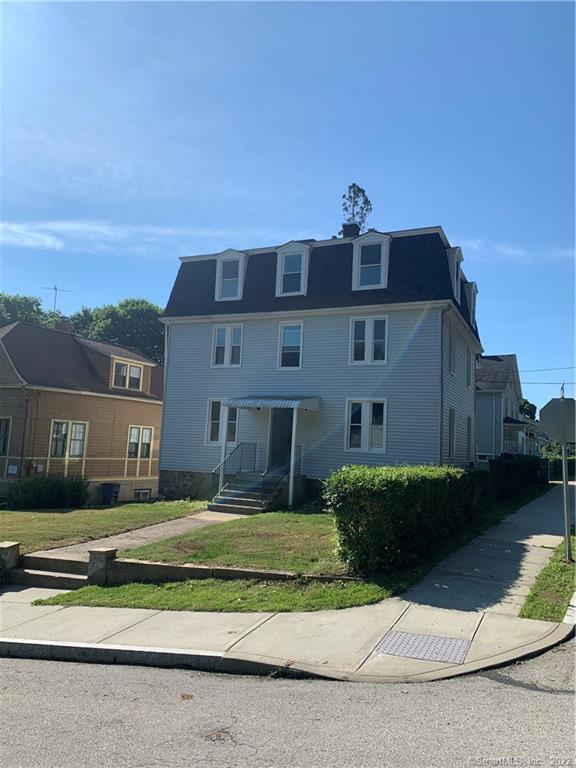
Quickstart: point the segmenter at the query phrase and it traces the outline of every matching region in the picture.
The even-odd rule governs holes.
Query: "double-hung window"
[[[0,418],[0,456],[7,456],[9,446],[10,430],[11,418]]]
[[[115,361],[114,368],[113,385],[117,388],[131,389],[140,391],[142,388],[142,366],[122,361]]]
[[[452,326],[449,326],[448,331],[448,366],[450,374],[455,374],[456,366],[456,338]]]
[[[147,459],[151,457],[151,450],[153,430],[151,427],[131,426],[129,428],[127,457],[131,459]]]
[[[374,317],[370,318],[352,318],[351,323],[350,364],[367,363],[378,363],[383,364],[387,362],[387,346],[388,324],[387,317]]]
[[[217,301],[221,301],[238,300],[242,298],[245,254],[233,250],[225,252],[218,257],[216,271],[216,286],[215,297]]]
[[[217,400],[210,400],[208,408],[207,442],[211,444],[221,444],[223,436],[222,434],[222,408],[221,401]],[[237,435],[237,429],[238,413],[236,408],[230,407],[228,410],[228,423],[226,443],[236,443]]]
[[[278,249],[277,264],[276,287],[276,296],[306,295],[307,287],[308,262],[309,258],[309,246],[299,243],[290,243]]]
[[[449,407],[448,420],[448,455],[449,459],[454,459],[456,454],[456,416],[455,409]]]
[[[279,369],[291,369],[295,370],[301,368],[302,354],[302,342],[303,326],[302,322],[291,322],[287,321],[280,323],[278,365]]]
[[[241,362],[241,358],[243,331],[242,325],[230,325],[226,326],[214,326],[212,364],[215,367],[234,367],[239,366]]]
[[[379,289],[387,287],[388,271],[389,237],[375,233],[368,233],[354,240],[353,285],[353,290]]]
[[[52,426],[51,445],[50,456],[53,458],[83,458],[85,453],[86,431],[86,422],[53,421]]]
[[[350,399],[347,403],[346,426],[346,450],[354,451],[386,453],[387,400]]]

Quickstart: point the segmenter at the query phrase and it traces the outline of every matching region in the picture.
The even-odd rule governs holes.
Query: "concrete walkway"
[[[67,556],[87,560],[89,549],[104,547],[116,548],[120,550],[138,547],[150,543],[186,533],[213,524],[241,518],[245,516],[235,514],[210,511],[206,510],[201,512],[118,534],[72,545],[31,553],[39,556],[54,557]]]
[[[562,487],[558,484],[544,495],[534,500],[448,557],[401,597],[412,602],[433,607],[470,611],[480,611],[517,616],[539,573],[550,559],[555,549],[563,540]],[[569,487],[571,509],[574,509],[574,483]]]
[[[525,595],[561,539],[562,513],[561,488],[554,488],[448,558],[405,595],[368,606],[342,610],[295,613],[237,613],[177,612],[120,608],[31,606],[33,600],[53,594],[57,591],[23,587],[7,587],[0,596],[0,656],[185,667],[232,672],[260,674],[278,670],[336,679],[379,682],[411,682],[436,680],[496,666],[548,649],[575,632],[571,624],[528,620],[517,617]]]

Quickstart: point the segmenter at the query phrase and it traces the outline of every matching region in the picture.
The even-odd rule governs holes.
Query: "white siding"
[[[296,319],[304,320],[302,370],[277,371],[277,348],[280,317],[245,320],[242,367],[229,369],[210,369],[213,322],[174,324],[170,330],[161,455],[161,470],[211,471],[220,459],[220,447],[205,445],[207,406],[208,399],[248,396],[319,396],[320,412],[301,412],[296,443],[303,446],[303,474],[319,479],[346,463],[377,464],[392,463],[435,463],[439,462],[440,386],[440,310],[392,310],[385,312],[380,308],[371,313],[343,309],[341,314],[304,314]],[[349,452],[344,450],[346,398],[386,398],[388,402],[387,454]],[[348,365],[350,318],[386,314],[389,318],[387,365]],[[238,441],[258,442],[258,467],[263,470],[267,462],[269,411],[240,410],[238,422]],[[465,446],[465,417],[462,413],[462,420]]]
[[[472,374],[469,387],[467,383],[467,349],[471,349],[474,356],[476,350],[472,348],[473,340],[461,330],[461,326],[454,316],[453,312],[448,312],[443,316],[442,331],[442,357],[443,365],[442,384],[443,390],[442,397],[443,401],[442,412],[442,462],[458,465],[464,465],[468,464],[467,418],[472,418],[472,461],[475,456],[474,438],[475,432],[475,396],[475,367],[472,365]],[[455,412],[455,450],[453,459],[449,454],[449,413],[451,407]],[[455,366],[454,373],[449,372],[449,348],[450,328],[454,334],[455,346]]]

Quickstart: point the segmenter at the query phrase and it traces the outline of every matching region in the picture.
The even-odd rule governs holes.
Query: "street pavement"
[[[552,768],[574,765],[574,641],[570,641],[536,658],[501,669],[435,683],[382,685],[313,680],[291,680],[209,674],[189,671],[7,659],[0,660],[0,763],[3,768],[271,768],[461,768],[465,766],[544,766]]]

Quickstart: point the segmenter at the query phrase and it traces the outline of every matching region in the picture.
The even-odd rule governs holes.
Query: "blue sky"
[[[70,291],[59,300],[64,313],[137,295],[165,305],[181,255],[274,244],[298,237],[325,237],[336,233],[341,223],[340,197],[352,180],[365,187],[375,207],[369,225],[384,231],[441,224],[452,243],[463,245],[466,276],[479,284],[479,328],[486,353],[517,353],[524,382],[575,381],[576,370],[530,372],[574,365],[573,297],[574,291],[574,6],[570,3],[83,3],[10,3],[2,5],[2,290],[41,296],[49,308],[52,296],[39,288],[56,282]],[[524,384],[524,394],[539,405],[558,393],[558,385]]]

